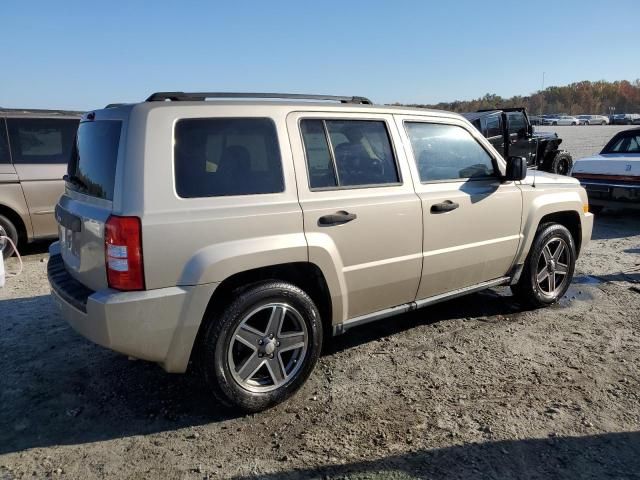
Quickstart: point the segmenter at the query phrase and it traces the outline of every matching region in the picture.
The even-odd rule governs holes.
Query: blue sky
[[[640,4],[637,0],[609,2],[600,0],[542,2],[488,1],[297,1],[152,2],[111,0],[103,2],[5,0],[0,9],[0,39],[3,67],[0,71],[0,107],[92,109],[113,102],[138,102],[154,91],[168,90],[243,91],[280,91],[368,96],[377,102],[429,103],[474,98],[491,92],[504,96],[530,93],[541,88],[543,70],[546,74],[546,85],[561,85],[580,80],[632,80],[640,77],[638,23]]]

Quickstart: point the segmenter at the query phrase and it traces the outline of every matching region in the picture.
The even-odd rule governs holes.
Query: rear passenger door
[[[54,216],[54,207],[64,190],[64,182],[62,178],[66,171],[79,121],[75,119],[47,118],[8,118],[7,123],[12,159],[24,193],[32,222],[34,237],[48,237],[57,235],[57,226]]]
[[[420,202],[414,191],[408,166],[392,116],[371,114],[291,113],[287,120],[294,156],[299,199],[303,212],[305,233],[309,247],[309,260],[323,268],[336,268],[342,292],[349,294],[342,300],[342,321],[359,317],[413,301],[418,287],[422,262],[422,226]]]
[[[513,262],[521,236],[522,194],[515,182],[501,182],[496,157],[481,142],[479,136],[462,121],[451,119],[399,116],[397,120],[405,139],[407,153],[415,159],[411,164],[416,191],[422,202],[424,232],[423,249],[424,260],[417,300],[424,299],[466,288],[503,277],[508,274]]]

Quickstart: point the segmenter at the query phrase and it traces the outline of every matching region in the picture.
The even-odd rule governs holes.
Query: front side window
[[[399,176],[388,132],[384,121],[358,120],[334,120],[306,119],[301,121],[301,129],[306,155],[310,189],[399,184]]]
[[[526,123],[524,115],[522,112],[510,112],[507,114],[508,122],[508,130],[510,134],[516,134],[524,136],[526,132]]]
[[[502,124],[500,115],[492,115],[487,118],[486,123],[487,134],[485,135],[489,138],[500,136],[502,136]]]
[[[473,137],[469,132],[459,126],[418,122],[406,122],[405,127],[410,140],[413,152],[417,165],[421,182],[469,179],[484,179],[494,176],[494,168],[492,158]]]
[[[69,119],[41,118],[9,118],[7,121],[12,157],[14,164],[68,164],[78,126],[79,120]]]
[[[4,119],[0,118],[0,164],[5,164],[10,163],[10,159],[9,150],[6,132],[6,127]]]
[[[180,197],[185,198],[275,193],[284,191],[284,185],[281,159],[276,129],[272,120],[268,118],[199,118],[181,120],[176,123],[174,138],[174,167],[176,190]]]

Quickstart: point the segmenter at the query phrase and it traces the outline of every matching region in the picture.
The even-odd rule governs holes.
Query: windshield
[[[635,130],[637,131],[623,132],[613,137],[611,141],[605,146],[601,153],[604,154],[609,154],[616,153],[621,154],[625,153],[640,154],[640,130]]]
[[[115,174],[121,127],[121,121],[107,120],[103,121],[96,121],[82,122],[79,126],[74,150],[68,167],[69,182],[74,190],[84,194],[108,200],[113,200]]]

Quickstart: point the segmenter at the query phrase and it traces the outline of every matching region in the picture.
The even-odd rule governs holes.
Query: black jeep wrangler
[[[567,175],[573,165],[573,160],[569,152],[558,148],[562,141],[555,132],[535,132],[524,108],[504,108],[506,109],[480,110],[476,112],[462,114],[485,136],[505,159],[511,156],[525,157],[529,168],[535,168],[557,174]]]

